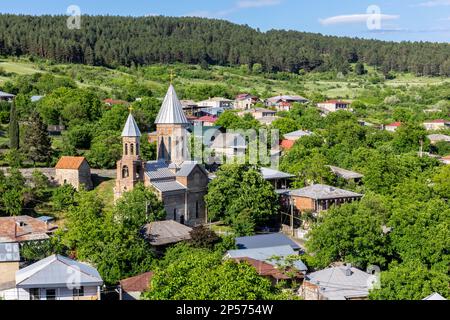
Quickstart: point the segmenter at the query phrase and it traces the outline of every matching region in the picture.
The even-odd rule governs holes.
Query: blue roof
[[[294,251],[292,247],[288,245],[279,246],[259,248],[253,249],[233,250],[229,250],[226,255],[228,257],[233,259],[236,258],[245,258],[245,257],[260,261],[263,261],[274,266],[279,262],[275,257],[279,258],[281,263],[284,259],[289,256],[298,255],[297,251]],[[299,260],[294,262],[294,266],[300,271],[307,271],[307,266],[301,261]]]
[[[46,216],[43,216],[36,218],[41,221],[46,222],[54,221],[55,219],[54,217]]]
[[[237,248],[242,249],[253,249],[260,248],[281,246],[288,245],[292,247],[292,249],[297,250],[302,249],[299,245],[283,234],[279,233],[272,234],[268,234],[260,235],[245,237],[240,237],[236,238],[236,242]]]

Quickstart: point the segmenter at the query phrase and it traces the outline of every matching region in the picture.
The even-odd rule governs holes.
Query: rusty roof
[[[38,219],[28,216],[19,216],[15,217],[0,217],[0,243],[11,242],[18,242],[27,241],[48,239],[50,233],[57,229],[57,226],[53,224],[48,224]]]
[[[148,289],[150,284],[150,280],[151,280],[154,274],[153,272],[148,272],[136,276],[121,280],[120,284],[123,290],[127,292],[142,292]]]
[[[55,168],[58,169],[71,169],[75,170],[79,169],[84,161],[86,160],[85,157],[76,157],[68,156],[64,156],[62,157],[61,157],[57,164]]]

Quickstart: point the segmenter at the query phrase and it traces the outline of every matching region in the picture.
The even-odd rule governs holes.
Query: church
[[[116,185],[114,189],[115,199],[119,199],[124,193],[132,190],[138,183],[142,183],[153,190],[163,203],[167,214],[166,220],[174,220],[180,223],[192,226],[206,223],[206,206],[204,200],[209,180],[207,171],[198,163],[190,160],[190,154],[188,148],[188,138],[187,131],[189,124],[174,88],[171,83],[155,122],[157,129],[157,161],[144,162],[140,156],[140,141],[141,133],[131,111],[129,115],[122,133],[123,153],[122,157],[117,163],[117,174]]]

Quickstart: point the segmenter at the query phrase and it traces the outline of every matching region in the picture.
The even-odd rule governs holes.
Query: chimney
[[[345,275],[347,276],[351,276],[353,274],[352,269],[351,271],[352,266],[351,264],[347,264],[346,266]]]

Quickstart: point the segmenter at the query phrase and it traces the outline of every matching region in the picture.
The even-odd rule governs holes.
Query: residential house
[[[275,108],[278,111],[290,111],[292,108],[294,103],[298,103],[302,104],[310,102],[309,101],[309,100],[303,97],[294,95],[280,95],[266,99],[266,106]]]
[[[384,126],[384,128],[386,131],[393,132],[397,131],[398,128],[402,126],[402,123],[400,122],[395,122]]]
[[[13,100],[15,97],[15,95],[11,94],[1,91],[0,92],[0,101],[5,101],[9,102],[13,101]]]
[[[66,130],[66,127],[63,125],[48,125],[47,128],[47,132],[52,136],[59,136],[63,133],[62,132]]]
[[[216,116],[211,116],[207,115],[199,118],[194,121],[194,125],[201,125],[209,127],[215,126],[216,121],[217,123],[218,117]]]
[[[173,220],[167,220],[165,221],[160,221],[152,222],[144,226],[142,230],[142,233],[145,239],[153,246],[161,247],[192,239],[190,233],[193,229],[184,225]]]
[[[140,300],[141,294],[150,288],[150,282],[154,274],[153,272],[147,272],[136,276],[121,280],[119,287],[119,292],[120,300]]]
[[[234,109],[247,110],[251,108],[252,108],[260,101],[258,97],[248,94],[243,93],[245,94],[239,94],[235,99]]]
[[[90,167],[85,157],[80,157],[62,156],[55,167],[55,179],[59,185],[69,184],[72,185],[75,189],[79,190],[83,185],[86,190],[90,190],[94,187],[91,178],[91,172]]]
[[[439,142],[450,142],[450,136],[442,134],[432,134],[427,136],[430,141],[433,145]]]
[[[230,250],[225,254],[225,259],[232,259],[249,258],[257,261],[261,261],[273,266],[273,267],[280,268],[287,263],[286,258],[294,256],[298,256],[298,260],[293,262],[292,266],[299,272],[303,274],[307,273],[307,268],[305,264],[301,261],[299,253],[293,250],[291,246],[287,245],[282,246],[275,246],[258,248],[252,249]]]
[[[15,275],[15,288],[3,291],[0,295],[6,300],[100,300],[101,286],[103,285],[103,281],[97,270],[90,265],[76,261],[60,255],[52,255],[35,263],[17,271]]]
[[[256,249],[270,247],[290,246],[295,252],[301,251],[301,247],[295,242],[291,239],[285,235],[281,233],[272,233],[270,234],[264,234],[252,236],[239,237],[235,238],[236,246],[239,249]]]
[[[337,167],[333,166],[328,166],[333,174],[334,174],[338,177],[343,179],[347,181],[353,181],[356,183],[362,182],[361,181],[364,176],[361,174],[357,172],[352,171]]]
[[[306,275],[303,283],[299,291],[299,295],[306,300],[365,300],[368,298],[369,292],[376,280],[375,276],[348,265],[329,268],[312,273]]]
[[[202,108],[200,112],[199,111],[199,116],[211,116],[218,117],[225,112],[226,109],[219,107],[211,107],[207,108]]]
[[[321,102],[317,104],[319,109],[323,112],[326,113],[330,113],[340,111],[340,110],[351,111],[350,107],[351,103],[349,102],[344,101],[340,100],[326,100],[328,101]]]
[[[241,134],[236,133],[232,133],[226,132],[228,133],[222,133],[218,135],[209,148],[214,151],[217,156],[235,157],[244,156],[247,149],[247,145],[246,140]]]
[[[268,117],[275,117],[276,115],[276,111],[263,108],[253,108],[240,112],[239,111],[239,116],[243,116],[246,114],[251,114],[256,120]]]
[[[427,131],[436,131],[446,129],[450,129],[450,120],[440,119],[436,119],[438,120],[433,120],[425,121],[423,124]]]
[[[299,130],[297,131],[291,132],[286,134],[283,136],[285,140],[296,141],[303,137],[312,135],[314,134],[310,131],[306,130]]]
[[[119,199],[124,193],[133,190],[137,184],[142,183],[153,190],[156,196],[163,202],[167,220],[175,220],[183,224],[194,226],[205,222],[206,210],[204,199],[209,181],[208,174],[202,165],[190,160],[190,156],[188,148],[189,138],[188,131],[190,125],[184,113],[180,102],[172,85],[170,85],[155,122],[157,129],[157,160],[147,162],[142,160],[140,153],[140,141],[141,133],[131,111],[122,132],[122,157],[117,163],[117,176],[114,191],[115,200]]]
[[[268,181],[274,186],[275,190],[285,190],[289,188],[291,181],[295,176],[291,174],[270,168],[262,167],[261,169],[261,173],[264,179],[264,180]]]
[[[198,106],[200,107],[207,108],[215,108],[228,109],[232,109],[235,101],[221,97],[215,97],[207,100],[202,101],[198,102]]]
[[[193,116],[197,117],[199,116],[199,112],[202,108],[197,103],[192,100],[180,100],[180,102],[182,106],[182,108],[187,117],[189,116]]]
[[[15,273],[19,270],[20,258],[19,243],[0,243],[0,292],[4,290],[10,289],[15,287]]]
[[[0,243],[6,243],[36,241],[49,239],[49,236],[57,229],[56,225],[28,216],[15,216],[11,217],[0,217]]]
[[[312,212],[319,213],[322,211],[328,210],[332,205],[338,205],[355,201],[361,199],[363,195],[351,191],[345,190],[330,186],[320,184],[317,184],[300,189],[292,190],[289,194],[293,200],[295,208],[300,212]]]
[[[297,141],[287,140],[285,139],[281,141],[280,146],[282,150],[287,151],[291,150],[295,144],[296,142]]]
[[[265,116],[267,117],[262,117],[257,119],[258,121],[261,125],[270,126],[278,119],[280,118],[276,116]]]

